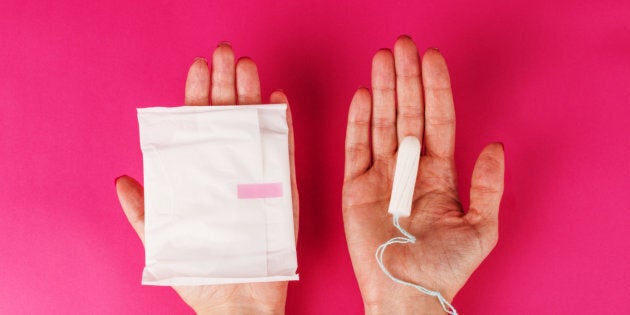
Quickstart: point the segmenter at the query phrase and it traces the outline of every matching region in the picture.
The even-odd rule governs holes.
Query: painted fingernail
[[[194,62],[201,61],[207,63],[207,59],[203,57],[195,57]]]
[[[411,40],[413,40],[411,36],[407,34],[404,34],[400,35],[400,38],[407,38]]]
[[[126,175],[121,175],[117,177],[114,179],[114,183],[115,187],[117,185],[117,181],[121,178],[125,176]]]
[[[231,43],[227,41],[223,41],[221,42],[216,46],[218,47],[223,46],[227,46],[232,47]]]
[[[435,47],[429,47],[430,50],[434,50],[435,51],[440,52],[439,48]]]

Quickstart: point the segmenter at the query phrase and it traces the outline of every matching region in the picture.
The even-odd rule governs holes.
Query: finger
[[[293,206],[293,214],[295,238],[297,239],[299,224],[299,198],[297,186],[295,164],[295,155],[294,136],[291,111],[289,105],[287,96],[281,91],[274,91],[270,97],[270,104],[287,104],[287,119],[289,143],[289,153],[291,177],[292,200]]]
[[[399,142],[406,136],[414,136],[418,138],[422,141],[423,123],[424,115],[422,90],[419,58],[416,46],[411,38],[407,36],[400,36],[394,47],[394,52],[396,79],[397,111],[397,133]]]
[[[353,178],[367,171],[371,163],[371,156],[369,139],[370,135],[371,97],[369,91],[365,88],[359,88],[355,93],[350,105],[346,134],[345,151],[345,172],[344,176],[346,180]]]
[[[235,66],[234,62],[235,58],[232,48],[228,43],[220,43],[214,52],[212,59],[212,80],[211,95],[212,105],[232,105],[236,103],[235,86]]]
[[[207,61],[203,58],[196,58],[189,70],[186,82],[185,91],[185,105],[209,105],[210,80],[209,71]]]
[[[261,104],[261,90],[257,67],[255,63],[249,58],[245,57],[239,59],[236,65],[236,85],[238,104]]]
[[[494,143],[485,147],[478,158],[473,171],[470,193],[470,207],[467,215],[470,218],[492,222],[496,222],[498,218],[499,207],[504,188],[504,152],[503,145],[499,143]]]
[[[125,214],[132,227],[136,232],[143,244],[144,242],[144,208],[143,187],[134,179],[125,175],[116,179],[116,189],[119,200]]]
[[[374,55],[372,66],[372,82],[373,100],[372,121],[371,125],[372,129],[372,144],[373,158],[376,163],[379,160],[386,160],[392,157],[395,152],[397,146],[396,131],[395,82],[395,74],[394,59],[390,50],[386,49],[381,49]]]
[[[455,113],[449,75],[445,60],[439,52],[435,49],[429,49],[424,55],[422,59],[422,82],[424,87],[425,109],[425,142],[427,155],[452,160],[454,153],[455,131]]]

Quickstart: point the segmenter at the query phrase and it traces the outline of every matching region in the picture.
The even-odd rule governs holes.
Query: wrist
[[[365,301],[364,303],[365,315],[392,314],[399,314],[403,315],[408,314],[435,315],[441,315],[446,314],[445,310],[442,307],[438,298],[433,296],[425,295],[419,292],[416,295],[403,297],[395,295],[390,295],[377,301]],[[453,298],[445,297],[450,303]]]
[[[287,287],[287,282],[275,282],[266,284],[262,288],[260,284],[244,285],[209,286],[193,287],[174,287],[182,299],[194,310],[196,314],[205,315],[223,314],[230,315],[247,315],[251,314],[274,315],[283,315],[285,311],[285,307]]]
[[[194,309],[197,315],[203,315],[250,315],[258,314],[267,315],[280,315],[284,314],[284,305],[280,306],[255,305],[253,304],[244,304],[242,305],[233,305],[225,306],[207,307],[198,309]]]

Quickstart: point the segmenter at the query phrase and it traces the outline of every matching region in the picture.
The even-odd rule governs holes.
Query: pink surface
[[[237,184],[237,197],[240,199],[263,198],[269,198],[282,197],[282,183],[263,183],[259,184]]]
[[[630,312],[627,286],[630,281],[629,165],[630,91],[630,1],[583,1],[582,5],[563,1],[461,1],[394,2],[325,0],[297,2],[201,1],[188,3],[145,1],[48,1],[33,2],[8,0],[0,2],[0,281],[0,314],[40,313],[161,314],[192,313],[169,288],[140,286],[144,252],[118,205],[112,180],[122,173],[141,178],[142,172],[135,107],[182,104],[186,70],[196,55],[208,56],[218,41],[230,40],[239,56],[249,55],[258,63],[264,94],[281,87],[289,95],[294,117],[301,210],[298,252],[300,281],[289,284],[288,314],[359,314],[363,309],[345,243],[340,209],[345,119],[351,95],[359,85],[369,85],[370,59],[378,48],[391,47],[398,34],[409,33],[421,47],[438,46],[450,64],[458,118],[457,159],[465,205],[474,158],[488,141],[505,142],[507,165],[506,190],[500,213],[500,243],[453,302],[462,314],[621,314]]]

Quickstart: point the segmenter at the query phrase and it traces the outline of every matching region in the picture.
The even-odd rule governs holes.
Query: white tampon
[[[411,212],[412,201],[417,174],[421,148],[420,142],[418,138],[411,136],[406,136],[401,142],[398,149],[396,165],[391,196],[388,213],[400,217],[408,217]]]
[[[403,280],[391,274],[383,262],[383,257],[386,249],[389,245],[396,244],[412,244],[416,242],[416,238],[402,227],[399,222],[400,217],[410,217],[413,196],[420,158],[421,145],[418,138],[411,136],[407,136],[400,142],[397,155],[397,159],[390,202],[388,211],[393,217],[393,224],[403,236],[394,237],[379,246],[376,251],[375,257],[379,266],[384,273],[393,281],[400,284],[412,287],[423,293],[437,298],[444,311],[448,314],[453,315],[458,315],[456,309],[437,291],[430,290],[418,284]]]

